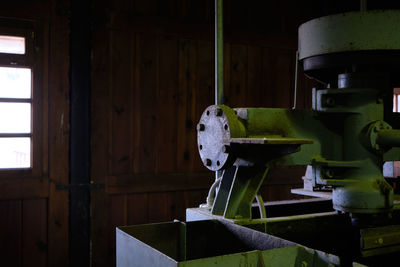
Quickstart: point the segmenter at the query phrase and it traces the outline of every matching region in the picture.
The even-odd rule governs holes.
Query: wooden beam
[[[63,0],[57,1],[51,0],[50,13],[49,35],[48,59],[48,100],[48,124],[49,132],[48,136],[49,166],[50,188],[49,192],[48,209],[48,266],[52,266],[65,267],[69,266],[68,257],[68,248],[69,238],[68,234],[69,224],[69,202],[67,190],[56,190],[56,184],[68,184],[69,163],[68,159],[69,147],[69,90],[70,92],[69,82],[69,0]]]
[[[210,187],[214,180],[214,176],[212,172],[207,172],[203,173],[178,173],[156,174],[137,174],[127,175],[111,176],[107,177],[106,193],[111,194],[137,193],[150,192],[161,192],[187,190],[204,189]]]
[[[196,190],[207,189],[211,186],[215,179],[212,172],[199,172],[195,173],[181,173],[135,174],[108,176],[106,179],[106,194],[123,194],[153,192],[162,192],[177,191]],[[278,167],[271,169],[264,183],[266,186],[289,185],[302,183],[301,178],[305,172],[305,168],[302,166],[290,167],[292,168],[282,167]]]
[[[49,183],[48,179],[38,178],[12,178],[10,179],[0,179],[0,200],[13,199],[20,199],[41,198],[47,198],[49,195]]]

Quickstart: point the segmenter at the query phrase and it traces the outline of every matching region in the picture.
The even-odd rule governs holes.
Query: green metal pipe
[[[397,130],[394,129],[390,130],[381,130],[377,133],[377,137],[376,142],[377,143],[380,145],[392,148],[393,147],[400,147],[400,130]]]
[[[224,53],[223,47],[224,43],[223,38],[223,0],[215,0],[215,105],[219,105],[223,104],[223,100],[224,72],[224,57],[223,53]]]
[[[223,92],[224,80],[224,52],[223,48],[224,44],[223,37],[223,0],[215,0],[215,105],[222,105],[224,96]],[[221,172],[217,171],[215,174],[216,181],[222,174]]]

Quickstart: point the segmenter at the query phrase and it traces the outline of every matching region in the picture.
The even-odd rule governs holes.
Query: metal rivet
[[[199,148],[201,151],[203,147],[202,146],[201,144],[199,147]]]
[[[197,125],[197,131],[204,131],[205,129],[205,125],[200,123]]]
[[[224,127],[225,130],[228,130],[229,128],[227,124],[225,124]]]
[[[220,161],[217,161],[217,166],[220,166]]]
[[[335,104],[335,99],[331,97],[328,97],[326,100],[326,104],[330,106],[334,106]]]
[[[212,161],[210,159],[206,159],[205,158],[204,163],[206,166],[211,166],[212,165]]]
[[[326,170],[326,175],[328,178],[332,178],[334,176],[334,172],[330,169],[328,170]]]

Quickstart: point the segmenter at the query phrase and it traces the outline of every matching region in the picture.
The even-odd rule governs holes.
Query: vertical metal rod
[[[295,86],[294,91],[294,101],[292,109],[296,109],[297,101],[297,95],[298,79],[298,73],[299,57],[299,53],[300,52],[296,51],[296,55],[295,70],[295,83],[294,88]]]
[[[223,104],[223,94],[224,70],[223,66],[224,62],[223,39],[223,0],[215,0],[215,104],[218,105]]]
[[[219,105],[223,104],[223,100],[224,96],[223,92],[224,80],[224,52],[223,45],[224,47],[223,34],[223,0],[215,0],[215,105]],[[215,173],[215,179],[217,180],[222,173],[217,171]]]
[[[367,11],[367,0],[360,0],[360,11]]]

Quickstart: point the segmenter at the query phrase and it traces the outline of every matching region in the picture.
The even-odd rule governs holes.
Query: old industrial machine
[[[163,236],[152,225],[139,228],[121,228],[117,234],[117,252],[121,265],[127,248],[143,251],[143,245],[128,245],[133,234],[142,242],[151,242],[151,246],[157,251],[157,259],[169,266],[206,266],[212,262],[227,266],[262,266],[270,264],[274,266],[353,266],[360,264],[375,266],[391,266],[400,257],[400,214],[393,188],[383,176],[383,162],[400,160],[400,131],[393,111],[393,88],[400,85],[400,10],[354,12],[323,17],[305,23],[299,27],[298,60],[305,73],[323,84],[325,88],[313,89],[312,110],[265,108],[232,108],[218,103],[206,108],[197,126],[199,154],[204,164],[210,171],[218,172],[205,205],[187,211],[187,223],[176,222],[164,227],[174,237],[174,250],[163,242],[153,242],[149,236]],[[273,207],[264,204],[258,192],[271,166],[309,165],[306,177],[311,178],[311,192],[331,190],[331,199],[308,199],[292,202],[291,206],[295,213],[274,216],[271,212]],[[315,210],[310,214],[301,214],[305,205],[320,205],[329,203],[323,210]],[[243,258],[243,252],[257,251]],[[170,261],[162,258],[163,252]],[[203,249],[208,252],[199,253]]]

